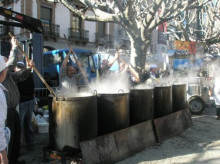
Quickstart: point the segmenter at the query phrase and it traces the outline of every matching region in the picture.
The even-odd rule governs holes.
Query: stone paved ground
[[[220,164],[220,120],[216,120],[215,112],[215,108],[210,108],[205,110],[204,114],[197,116],[192,116],[193,120],[193,126],[179,136],[174,137],[167,140],[163,142],[160,146],[156,146],[146,149],[146,150],[120,162],[117,164],[177,164]]]

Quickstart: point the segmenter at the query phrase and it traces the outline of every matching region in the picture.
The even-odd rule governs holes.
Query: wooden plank
[[[98,164],[96,163],[103,164],[114,163],[126,158],[127,158],[143,150],[147,147],[151,146],[156,145],[156,140],[152,121],[147,121],[127,128],[122,130],[118,131],[86,141],[81,142],[80,144],[83,158],[83,162],[87,164]]]
[[[174,136],[176,136],[180,134],[187,129],[192,125],[192,122],[191,115],[188,109],[184,109],[179,111],[159,118],[153,120],[155,126],[156,134],[159,143],[160,143],[165,140]]]

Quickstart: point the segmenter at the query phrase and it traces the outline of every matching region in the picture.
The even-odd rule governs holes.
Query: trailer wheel
[[[197,114],[202,114],[205,108],[205,103],[201,97],[197,96],[192,96],[188,101],[188,107],[191,113],[194,114],[199,115]]]

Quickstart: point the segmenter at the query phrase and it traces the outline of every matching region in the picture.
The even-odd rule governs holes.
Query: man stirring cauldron
[[[120,55],[122,55],[124,50],[126,49],[125,45],[121,45],[117,46],[114,58],[112,58],[114,59],[110,61],[106,59],[103,60],[101,64],[101,73],[100,73],[102,77],[104,77],[108,76],[111,71],[109,70],[117,60],[119,65],[119,70],[120,72],[120,67],[122,67],[122,64],[120,64],[119,59]]]
[[[68,63],[69,58],[70,54],[71,53],[68,53],[62,63],[60,72],[59,77],[59,85],[58,90],[61,91],[66,92],[64,93],[70,92],[68,93],[77,92],[78,90],[78,88],[77,88],[80,83],[81,77],[81,73],[80,75],[77,67],[74,67]]]

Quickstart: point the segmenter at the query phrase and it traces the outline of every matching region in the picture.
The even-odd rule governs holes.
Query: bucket
[[[38,129],[38,133],[48,133],[49,125],[47,122],[42,122],[44,123],[37,123]]]
[[[49,114],[44,114],[43,117],[43,119],[47,122],[49,122]]]

